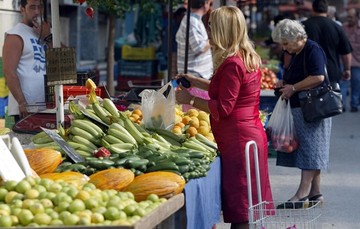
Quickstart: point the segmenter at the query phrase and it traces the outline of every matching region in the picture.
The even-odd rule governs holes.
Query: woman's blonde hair
[[[211,42],[213,46],[213,56],[214,68],[215,72],[227,57],[239,55],[243,60],[247,71],[250,72],[257,70],[261,64],[261,58],[255,51],[254,46],[248,36],[247,24],[243,14],[238,7],[230,6],[223,6],[212,11],[210,16]]]

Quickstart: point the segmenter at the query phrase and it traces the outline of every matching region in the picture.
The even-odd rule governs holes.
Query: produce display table
[[[184,194],[181,193],[171,198],[167,201],[162,204],[158,207],[152,212],[148,215],[145,216],[132,226],[103,226],[99,225],[95,226],[79,226],[45,227],[40,228],[47,229],[64,229],[62,228],[69,229],[97,229],[101,228],[110,229],[151,229],[155,228],[170,216],[180,209],[184,204]],[[36,229],[31,227],[26,227],[29,229]]]
[[[221,161],[218,156],[215,161],[211,164],[211,168],[209,171],[207,176],[200,178],[191,180],[186,184],[184,192],[185,196],[185,206],[179,211],[175,213],[175,217],[174,228],[179,229],[185,228],[190,229],[212,228],[213,225],[219,223],[221,219]]]

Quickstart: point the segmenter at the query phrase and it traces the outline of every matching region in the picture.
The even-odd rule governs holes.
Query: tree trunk
[[[108,43],[107,62],[107,82],[106,87],[110,95],[110,96],[114,96],[115,92],[114,83],[114,66],[115,62],[114,57],[114,53],[115,33],[115,25],[116,19],[115,15],[110,14],[109,17],[109,22],[108,39]]]

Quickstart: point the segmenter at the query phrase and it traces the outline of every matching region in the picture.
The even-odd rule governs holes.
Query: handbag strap
[[[303,65],[305,77],[309,76],[308,75],[308,74],[306,66],[306,47],[304,47],[304,50]],[[327,68],[325,64],[324,68],[325,72],[324,76],[327,84],[329,86],[331,86],[327,71]],[[326,58],[326,56],[323,50],[321,48],[321,50],[325,56]]]

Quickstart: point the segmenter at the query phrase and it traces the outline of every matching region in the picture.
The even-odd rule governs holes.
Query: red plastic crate
[[[87,86],[63,86],[63,97],[65,102],[70,96],[76,97],[78,95],[86,95],[90,94],[90,90],[85,87]],[[101,90],[100,88],[96,88],[95,91],[97,96],[101,96]]]
[[[63,88],[63,100],[65,103],[70,96],[76,97],[78,95],[86,95],[90,94],[90,90],[85,87],[87,86],[76,86],[64,85]],[[54,90],[53,92],[53,88],[52,91],[48,92],[46,96],[47,102],[46,100],[47,108],[55,108],[56,104],[55,102],[56,100]],[[101,88],[97,88],[95,89],[96,95],[101,97]]]

